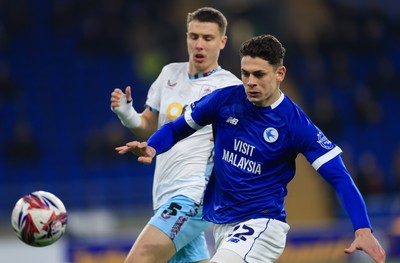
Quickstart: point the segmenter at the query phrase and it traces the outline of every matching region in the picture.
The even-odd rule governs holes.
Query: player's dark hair
[[[267,61],[274,66],[282,66],[283,64],[285,53],[285,49],[282,45],[277,38],[271,35],[261,35],[252,38],[242,43],[240,50],[240,57],[247,56],[254,57],[259,57]]]
[[[221,35],[225,35],[226,33],[227,25],[228,23],[226,17],[218,10],[211,7],[202,7],[191,13],[188,13],[187,18],[187,27],[191,21],[196,20],[202,22],[208,22],[215,23],[218,25]]]

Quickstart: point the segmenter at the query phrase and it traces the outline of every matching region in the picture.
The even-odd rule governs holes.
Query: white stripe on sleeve
[[[191,115],[191,111],[185,111],[184,116],[186,123],[193,129],[198,130],[202,128],[203,126],[198,125],[193,119]]]
[[[312,164],[312,165],[316,171],[317,170],[324,164],[332,159],[338,155],[342,153],[342,151],[340,147],[336,146],[335,148],[316,159]]]

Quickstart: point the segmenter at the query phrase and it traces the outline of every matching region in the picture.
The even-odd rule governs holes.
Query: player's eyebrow
[[[193,32],[188,32],[189,36],[196,37],[201,37],[205,39],[214,39],[215,37],[215,35],[211,34],[201,34]]]
[[[241,69],[242,73],[247,74],[251,74],[256,75],[265,74],[265,71],[263,70],[258,70],[250,72],[244,69]]]

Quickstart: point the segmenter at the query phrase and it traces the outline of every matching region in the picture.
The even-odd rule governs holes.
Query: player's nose
[[[198,51],[199,50],[203,49],[204,45],[204,40],[201,38],[199,38],[196,40],[195,47]]]
[[[256,83],[255,79],[251,74],[248,79],[246,84],[248,85],[246,86],[253,87],[257,84]]]

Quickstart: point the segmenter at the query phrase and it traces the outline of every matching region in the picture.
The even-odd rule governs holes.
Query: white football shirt
[[[212,136],[212,127],[209,125],[191,135],[178,143],[168,151],[157,156],[153,184],[153,209],[157,209],[170,198],[177,195],[184,195],[200,203],[206,184],[206,178],[205,173],[207,164],[213,150],[213,142],[210,140]],[[166,65],[162,70],[160,74],[149,89],[146,106],[159,113],[158,123],[159,127],[166,123],[174,120],[184,113],[185,108],[191,103],[219,88],[241,84],[240,80],[230,72],[223,69],[218,70],[210,75],[193,79],[189,79],[188,68],[188,62],[183,63],[174,63]]]

